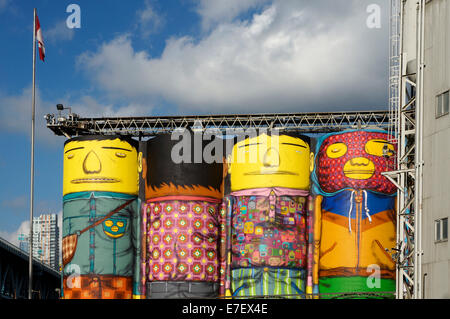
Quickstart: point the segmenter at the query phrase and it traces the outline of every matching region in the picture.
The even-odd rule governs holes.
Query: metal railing
[[[311,113],[288,113],[254,114],[208,115],[185,116],[149,117],[118,117],[82,118],[70,112],[67,116],[57,116],[50,114],[46,115],[47,127],[57,135],[69,137],[83,135],[108,135],[151,136],[172,131],[181,128],[212,129],[223,131],[230,129],[262,128],[301,131],[305,133],[324,133],[349,129],[356,129],[374,127],[388,129],[391,124],[388,110],[372,111],[327,112]]]

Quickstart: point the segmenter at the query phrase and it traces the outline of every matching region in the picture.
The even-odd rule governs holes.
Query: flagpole
[[[30,225],[29,248],[29,280],[28,295],[28,299],[32,299],[32,293],[33,267],[32,263],[33,259],[33,224],[34,188],[34,142],[35,120],[35,75],[36,53],[36,8],[34,8],[33,29],[33,63],[32,86],[32,109],[31,132],[31,162],[30,195]]]

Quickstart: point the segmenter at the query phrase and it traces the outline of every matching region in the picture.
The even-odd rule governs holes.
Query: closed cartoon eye
[[[65,154],[68,156],[65,158],[70,159],[71,159],[75,157],[75,153],[79,152],[77,151],[83,149],[86,147],[80,146],[82,147],[77,147],[71,148],[67,150],[65,150],[64,154]]]
[[[394,155],[395,151],[394,145],[383,139],[373,139],[368,141],[365,145],[365,150],[367,154],[378,156],[390,156]]]
[[[347,148],[346,144],[342,143],[338,142],[340,143],[335,143],[328,146],[326,150],[326,153],[329,158],[338,158],[346,154],[347,150]]]
[[[114,223],[110,220],[109,220],[105,222],[105,224],[107,227],[111,227],[113,224]]]
[[[117,152],[116,151],[115,155],[120,158],[125,158],[126,156],[126,154],[125,153]]]

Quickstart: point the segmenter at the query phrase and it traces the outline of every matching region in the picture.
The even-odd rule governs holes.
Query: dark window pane
[[[449,91],[448,91],[443,94],[443,114],[445,114],[449,113]]]
[[[435,222],[435,240],[438,241],[442,238],[439,237],[441,236],[440,233],[440,221],[438,220],[436,221]]]
[[[442,218],[442,239],[448,239],[448,218],[444,218],[443,220]]]
[[[436,114],[436,117],[438,117],[442,115],[442,94],[441,94],[437,96]]]

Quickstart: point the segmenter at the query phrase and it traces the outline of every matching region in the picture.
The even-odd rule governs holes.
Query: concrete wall
[[[435,243],[434,238],[434,221],[439,218],[450,217],[450,115],[446,115],[436,119],[436,96],[450,88],[450,0],[432,0],[426,3],[425,22],[425,53],[424,96],[425,107],[424,114],[424,143],[423,148],[424,152],[423,187],[424,192],[423,223],[423,274],[427,274],[424,278],[424,298],[450,298],[450,246],[448,241]],[[417,1],[407,1],[415,3]]]

